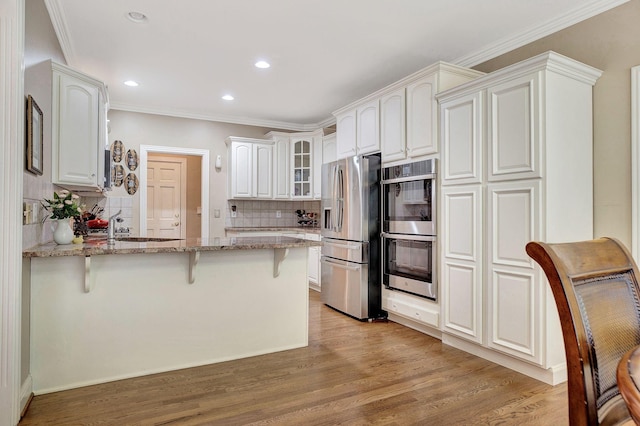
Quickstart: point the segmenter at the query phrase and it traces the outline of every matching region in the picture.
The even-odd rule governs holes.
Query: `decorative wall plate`
[[[126,158],[126,163],[129,170],[134,171],[137,169],[138,165],[138,157],[137,153],[134,149],[130,149],[127,151]]]
[[[123,166],[119,164],[117,164],[112,166],[111,173],[111,178],[112,184],[116,187],[120,187],[123,183],[125,176],[125,171]]]
[[[117,163],[122,161],[123,153],[124,155],[124,146],[122,142],[119,140],[115,140],[117,141],[114,141],[111,147],[111,153],[113,162]]]
[[[129,173],[126,177],[125,181],[125,185],[127,193],[131,195],[134,195],[137,191],[139,186],[139,182],[137,176],[133,173]]]

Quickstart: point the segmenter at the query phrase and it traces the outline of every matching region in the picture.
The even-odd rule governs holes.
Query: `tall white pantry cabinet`
[[[547,52],[439,94],[441,151],[441,217],[440,233],[443,237],[440,263],[443,342],[496,361],[504,365],[519,364],[516,369],[553,385],[566,379],[563,343],[555,303],[543,272],[525,253],[525,244],[532,240],[559,242],[593,239],[592,130],[592,89],[601,71],[552,52]]]

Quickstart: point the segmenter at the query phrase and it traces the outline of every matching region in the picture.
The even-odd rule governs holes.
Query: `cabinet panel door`
[[[447,332],[477,343],[482,343],[483,337],[482,308],[483,304],[482,275],[483,268],[482,255],[482,187],[478,185],[442,187],[443,213],[442,223],[443,237],[442,286],[443,330]]]
[[[331,162],[337,160],[336,139],[336,133],[331,134],[323,137],[322,161],[323,164]]]
[[[312,168],[312,184],[313,198],[318,200],[321,199],[322,163],[323,165],[323,137],[320,135],[313,137]]]
[[[95,186],[102,183],[102,178],[98,179],[98,146],[99,140],[100,95],[97,87],[70,76],[58,73],[58,105],[54,105],[54,110],[58,110],[59,118],[57,129],[57,152],[53,153],[53,163],[58,165],[53,178],[53,183]]]
[[[319,265],[319,247],[310,247],[308,250],[308,281],[315,284],[319,284],[319,275],[320,277],[319,270],[320,272]]]
[[[230,172],[233,176],[230,176],[230,198],[249,198],[254,197],[253,190],[254,173],[253,168],[253,144],[247,143],[240,143],[234,142],[231,144],[230,165]]]
[[[290,164],[290,141],[288,137],[287,138],[275,137],[274,152],[274,198],[279,199],[291,199],[290,180],[291,167]]]
[[[540,177],[539,162],[539,141],[542,124],[539,119],[539,78],[537,73],[529,76],[524,77],[491,87],[487,89],[488,103],[488,125],[489,143],[488,158],[489,180],[501,180]]]
[[[356,110],[350,110],[336,117],[336,124],[337,128],[336,133],[336,152],[337,158],[345,158],[351,156],[356,155]]]
[[[380,101],[381,129],[381,143],[382,161],[391,161],[404,159],[406,155],[405,150],[405,96],[404,89],[399,89],[382,97]]]
[[[483,338],[482,329],[482,286],[480,266],[472,263],[462,263],[448,260],[444,262],[443,279],[444,284],[442,290],[443,304],[443,331],[447,332],[477,343],[482,343]]]
[[[356,121],[357,129],[356,133],[357,147],[357,155],[376,152],[380,150],[379,114],[379,101],[376,99],[357,108],[357,117]]]
[[[528,242],[536,239],[539,234],[540,209],[539,205],[540,193],[540,181],[532,181],[507,182],[499,184],[491,184],[487,186],[489,204],[487,214],[489,224],[488,229],[489,234],[490,262],[496,265],[503,265],[527,268],[533,268],[534,262],[526,253],[525,247]]]
[[[534,270],[518,270],[493,268],[488,288],[488,310],[490,314],[488,330],[488,346],[517,357],[540,364],[542,353],[540,342],[540,331],[542,326],[539,322],[540,287],[545,283],[535,279]]]
[[[312,165],[313,138],[307,136],[303,137],[291,138],[291,160],[292,172],[291,176],[292,198],[313,198],[312,187],[313,174]]]
[[[478,184],[458,187],[446,187],[442,189],[443,211],[444,257],[475,262],[481,262],[482,220],[482,189]]]
[[[488,222],[487,290],[488,328],[488,345],[493,348],[529,361],[542,363],[542,350],[540,341],[541,329],[546,324],[541,323],[541,301],[544,291],[545,281],[538,278],[534,263],[524,250],[527,242],[540,238],[540,204],[541,184],[539,180],[494,183],[487,186],[488,200],[487,212]]]
[[[482,108],[482,92],[478,92],[445,102],[441,106],[441,124],[443,176],[442,184],[480,183],[482,178],[482,147],[483,143]]]
[[[422,79],[407,86],[406,90],[407,102],[407,154],[411,157],[434,153],[438,152],[437,139],[437,101],[435,100],[436,86],[436,75],[431,75]]]
[[[255,196],[259,198],[265,198],[269,199],[273,198],[273,146],[256,144],[254,147],[255,151],[254,157],[256,170],[255,175],[254,187],[255,189]]]

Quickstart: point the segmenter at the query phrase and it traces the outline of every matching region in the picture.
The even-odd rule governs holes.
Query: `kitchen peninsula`
[[[126,378],[302,347],[308,344],[307,250],[320,242],[287,237],[239,237],[231,239],[224,238],[163,241],[119,241],[109,246],[104,240],[75,245],[56,246],[53,242],[23,251],[24,275],[31,283],[31,369],[34,393],[39,394]]]

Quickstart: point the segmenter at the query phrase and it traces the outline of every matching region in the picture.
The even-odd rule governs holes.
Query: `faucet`
[[[114,244],[115,242],[115,226],[116,218],[120,216],[122,212],[120,209],[117,213],[109,217],[108,223],[107,236],[107,244]]]

